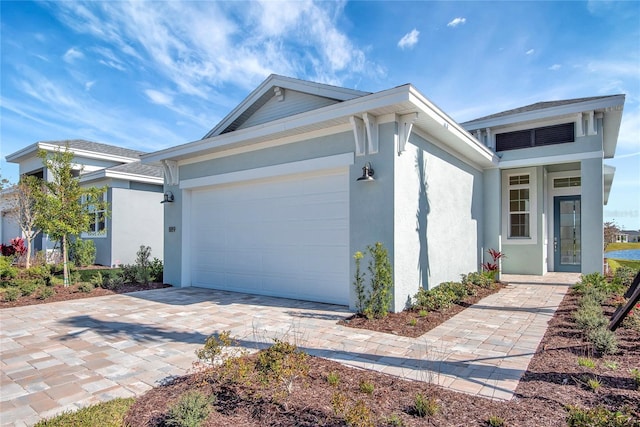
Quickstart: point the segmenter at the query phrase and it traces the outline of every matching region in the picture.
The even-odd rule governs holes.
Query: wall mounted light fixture
[[[370,162],[367,162],[362,169],[363,173],[361,177],[356,180],[359,181],[366,181],[371,182],[375,180],[373,177],[374,173],[374,171],[372,167]]]
[[[163,201],[160,202],[161,204],[166,203],[170,203],[174,202],[174,196],[171,191],[168,191],[164,193],[164,197]]]

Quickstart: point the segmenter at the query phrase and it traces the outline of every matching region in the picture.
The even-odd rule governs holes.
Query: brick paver
[[[195,359],[194,353],[211,333],[228,330],[248,349],[262,348],[276,338],[288,339],[309,353],[347,364],[416,380],[433,382],[459,391],[497,399],[510,399],[545,331],[547,322],[553,315],[569,286],[578,279],[578,275],[551,273],[544,276],[506,276],[509,286],[459,314],[421,337],[413,339],[339,326],[335,322],[350,315],[346,307],[193,288],[174,288],[0,310],[0,425],[5,426],[33,425],[42,418],[114,398],[139,395],[168,378],[188,372]]]

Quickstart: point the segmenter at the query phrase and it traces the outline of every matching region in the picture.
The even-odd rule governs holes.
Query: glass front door
[[[561,272],[581,272],[581,200],[579,195],[576,196],[560,196],[554,197],[554,270]]]

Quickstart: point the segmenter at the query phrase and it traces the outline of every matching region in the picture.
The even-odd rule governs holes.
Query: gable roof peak
[[[271,74],[255,89],[235,108],[201,139],[205,139],[235,130],[249,117],[275,96],[280,96],[284,97],[284,90],[290,90],[333,100],[336,102],[340,102],[368,95],[372,93],[327,84],[314,82],[275,74]]]

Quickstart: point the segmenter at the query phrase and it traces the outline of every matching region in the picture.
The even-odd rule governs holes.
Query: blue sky
[[[328,83],[373,92],[410,82],[458,122],[541,101],[624,93],[627,101],[615,159],[606,162],[618,168],[604,218],[627,228],[640,229],[640,1],[493,2],[255,2],[48,2],[1,1],[0,173],[15,182],[18,168],[5,162],[4,156],[37,141],[81,138],[150,152],[199,139],[271,73]]]

